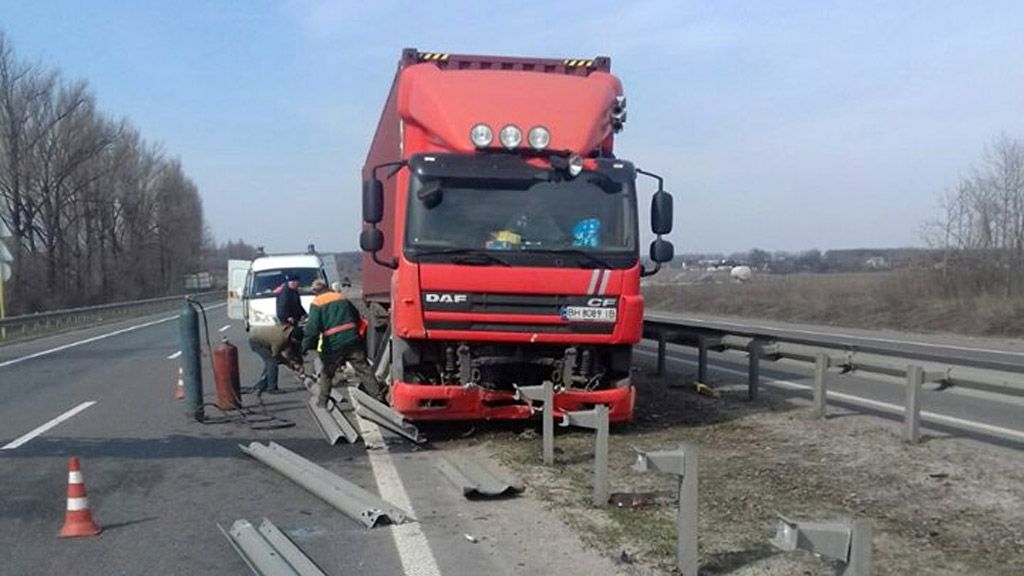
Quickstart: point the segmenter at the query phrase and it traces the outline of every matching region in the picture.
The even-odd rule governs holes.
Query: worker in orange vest
[[[335,374],[347,362],[353,367],[360,384],[369,395],[378,396],[380,388],[367,361],[360,327],[363,322],[357,309],[345,296],[328,288],[327,283],[319,279],[313,282],[312,291],[316,296],[311,305],[302,343],[302,353],[316,349],[320,340],[320,356],[323,366],[318,378],[319,390],[317,405],[325,407],[332,388]]]

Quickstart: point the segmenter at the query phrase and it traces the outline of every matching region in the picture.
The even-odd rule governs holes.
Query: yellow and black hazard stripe
[[[424,52],[422,53],[418,53],[418,59],[421,61],[446,61],[450,59],[450,54],[446,53],[434,53]]]
[[[581,59],[567,59],[562,62],[567,67],[593,67],[593,60]]]

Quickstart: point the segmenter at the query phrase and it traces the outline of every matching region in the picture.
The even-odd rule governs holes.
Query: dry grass
[[[908,271],[886,273],[761,275],[744,284],[726,282],[646,286],[644,292],[650,309],[705,313],[849,327],[957,333],[972,335],[998,335],[1019,336],[1024,320],[1024,298],[1000,298],[992,295],[957,298],[944,297],[928,274]]]
[[[711,400],[680,386],[685,376],[656,377],[640,372],[635,377],[639,395],[635,423],[615,428],[610,445],[611,492],[646,496],[641,507],[595,509],[589,506],[593,436],[585,431],[557,431],[555,466],[542,466],[538,436],[496,429],[459,442],[478,443],[521,476],[529,488],[527,494],[551,505],[587,543],[615,560],[625,551],[632,561],[619,564],[619,573],[638,576],[675,574],[675,480],[667,476],[633,471],[636,450],[668,449],[688,440],[699,448],[699,552],[702,575],[763,576],[833,574],[826,563],[807,555],[781,553],[767,544],[776,512],[799,518],[826,519],[848,515],[872,520],[875,572],[881,576],[911,574],[950,576],[962,574],[1001,576],[1017,575],[1024,559],[1024,496],[1020,493],[1024,464],[1001,451],[937,436],[918,446],[901,442],[898,427],[877,418],[834,410],[828,421],[817,420],[796,405],[766,392],[757,403],[746,402],[743,388],[719,386],[723,397]]]

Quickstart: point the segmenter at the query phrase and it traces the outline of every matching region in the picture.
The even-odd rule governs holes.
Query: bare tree
[[[10,292],[14,312],[162,294],[181,289],[181,275],[198,271],[204,235],[202,204],[196,186],[185,174],[179,160],[167,160],[160,147],[146,142],[128,122],[108,120],[97,108],[95,98],[85,81],[64,82],[56,72],[19,60],[6,37],[0,31],[0,217],[11,231],[10,247],[14,258],[15,275]]]
[[[925,238],[928,243],[944,250],[942,273],[947,290],[963,295],[984,293],[1008,297],[1024,294],[1024,142],[1002,135],[987,149],[981,162],[949,192],[944,196],[939,217],[926,225]]]

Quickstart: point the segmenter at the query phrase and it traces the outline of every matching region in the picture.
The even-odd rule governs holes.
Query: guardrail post
[[[608,462],[609,432],[608,406],[600,404],[588,411],[565,412],[561,423],[562,427],[573,426],[596,430],[594,450],[595,454],[594,465],[592,503],[595,507],[603,507],[607,505],[609,497]]]
[[[751,341],[748,347],[748,400],[753,401],[758,399],[758,390],[760,377],[759,372],[759,362],[761,354],[761,343],[755,339]]]
[[[552,465],[554,460],[554,384],[550,381],[544,381],[541,386],[516,387],[516,399],[525,398],[531,401],[542,401],[542,456],[544,465]]]
[[[703,336],[698,336],[698,368],[697,381],[703,384],[707,384],[708,346],[707,338]]]
[[[920,398],[924,377],[924,373],[921,365],[911,365],[907,367],[907,382],[905,416],[905,441],[912,443],[917,443],[920,439]]]
[[[827,414],[827,393],[826,376],[830,361],[828,355],[820,353],[815,357],[814,405],[815,416],[818,418],[825,418]]]
[[[657,362],[656,375],[661,376],[665,374],[666,354],[666,335],[663,331],[659,331],[658,334]]]
[[[683,442],[677,450],[639,453],[633,469],[643,472],[651,470],[679,477],[677,525],[677,569],[685,576],[698,576],[698,541],[697,537],[698,503],[698,470],[696,445]]]

